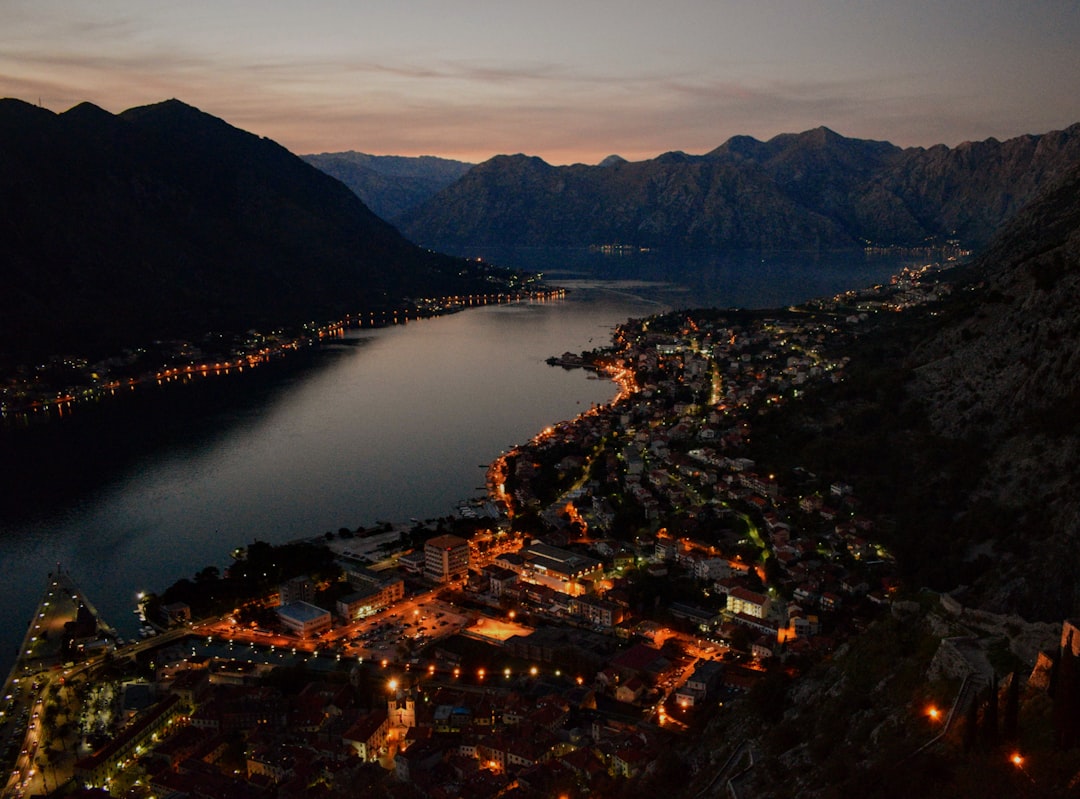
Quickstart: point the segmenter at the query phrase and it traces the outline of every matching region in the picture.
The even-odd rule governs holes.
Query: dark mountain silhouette
[[[419,205],[460,178],[474,164],[431,156],[410,157],[370,155],[353,151],[346,152],[313,154],[300,156],[307,162],[341,181],[356,193],[372,211],[382,218],[391,219]]]
[[[850,245],[852,239],[832,220],[802,207],[784,193],[760,168],[673,152],[648,162],[617,162],[602,166],[576,165],[556,168],[537,158],[520,155],[496,157],[470,170],[464,177],[419,208],[402,216],[397,222],[417,241],[444,243],[451,248],[483,243],[504,246],[584,246],[601,242],[673,247],[784,247],[795,241],[814,246],[836,247]]]
[[[1062,131],[946,147],[900,149],[891,143],[846,138],[826,128],[778,136],[764,143],[748,136],[737,136],[703,156],[672,152],[639,163],[607,158],[601,165],[555,167],[526,156],[499,156],[479,165],[430,200],[392,220],[414,241],[455,250],[475,245],[522,246],[582,246],[609,243],[671,248],[718,248],[815,249],[883,244],[918,245],[929,239],[959,238],[966,246],[982,247],[994,231],[1071,165],[1080,161],[1080,124]]]
[[[0,102],[0,268],[5,291],[0,292],[0,351],[9,357],[61,352],[104,353],[160,338],[193,336],[211,330],[271,329],[393,303],[403,296],[459,290],[482,285],[467,263],[418,249],[367,208],[349,189],[272,142],[237,129],[176,99],[114,115],[85,102],[60,115],[10,98]]]

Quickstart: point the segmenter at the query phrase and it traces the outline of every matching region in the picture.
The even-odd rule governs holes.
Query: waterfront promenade
[[[41,598],[29,623],[12,668],[4,681],[0,711],[0,748],[5,761],[12,755],[15,761],[8,765],[7,779],[0,787],[0,796],[14,796],[30,787],[32,779],[41,775],[36,757],[43,733],[38,716],[42,695],[54,672],[60,672],[68,660],[64,647],[67,624],[78,621],[80,608],[84,608],[94,619],[92,630],[89,623],[86,638],[96,640],[107,637],[115,640],[115,631],[99,617],[93,605],[70,576],[57,564],[56,569],[49,573]]]

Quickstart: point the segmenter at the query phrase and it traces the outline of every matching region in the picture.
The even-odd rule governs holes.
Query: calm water
[[[545,426],[612,398],[612,384],[544,364],[548,356],[607,344],[612,327],[627,318],[679,307],[710,305],[758,307],[784,304],[874,282],[893,272],[895,264],[844,260],[808,266],[797,259],[756,259],[748,277],[746,262],[693,264],[694,269],[660,271],[643,258],[592,259],[568,253],[556,260],[535,251],[497,262],[530,268],[545,267],[550,278],[573,289],[566,301],[473,309],[447,317],[373,331],[353,331],[343,342],[234,379],[219,378],[75,415],[79,418],[3,441],[5,498],[0,513],[0,667],[6,671],[51,569],[60,561],[120,632],[134,631],[133,598],[140,589],[159,590],[207,565],[226,566],[231,548],[259,539],[276,543],[346,527],[449,515],[459,500],[481,495],[486,463]]]

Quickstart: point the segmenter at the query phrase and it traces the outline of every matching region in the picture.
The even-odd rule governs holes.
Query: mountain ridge
[[[6,290],[0,298],[0,352],[10,359],[75,351],[107,353],[159,338],[183,338],[213,330],[272,329],[390,304],[404,296],[480,289],[485,285],[468,263],[419,249],[367,208],[347,187],[265,138],[241,130],[176,99],[111,114],[85,102],[60,115],[17,100],[0,101],[0,146],[7,162],[0,174],[0,267]]]
[[[302,159],[344,183],[376,214],[385,219],[391,219],[418,205],[458,179],[474,165],[470,163],[430,156],[408,157],[371,155],[354,151],[302,155]]]
[[[735,136],[702,156],[672,151],[644,161],[606,161],[599,165],[552,166],[541,160],[522,162],[502,154],[477,165],[435,196],[391,219],[412,240],[459,252],[477,246],[581,246],[615,243],[675,249],[718,248],[828,249],[880,244],[914,246],[930,240],[960,239],[966,246],[983,247],[997,228],[1072,164],[1080,162],[1080,122],[1060,131],[947,146],[901,148],[888,142],[847,138],[824,126],[797,134],[781,134],[763,143],[749,136]],[[526,162],[535,165],[531,181],[524,182]]]

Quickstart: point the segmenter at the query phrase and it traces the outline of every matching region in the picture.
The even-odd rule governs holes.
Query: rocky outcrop
[[[984,583],[988,607],[1001,611],[1017,610],[1049,618],[1066,616],[1080,606],[1080,557],[1075,539],[1080,527],[1080,500],[1073,489],[1080,470],[1080,316],[1075,312],[1080,303],[1080,170],[1075,170],[1015,219],[974,268],[975,279],[944,314],[945,324],[915,350],[909,392],[916,397],[937,434],[948,439],[972,441],[986,456],[970,467],[976,471],[971,504],[983,501],[1010,510],[1016,518],[1016,539],[983,541],[993,549],[992,569]]]

